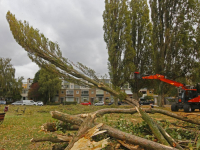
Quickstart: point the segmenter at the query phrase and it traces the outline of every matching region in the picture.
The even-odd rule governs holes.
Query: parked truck
[[[197,89],[192,88],[187,86],[184,86],[186,85],[169,79],[165,78],[165,76],[158,74],[154,75],[151,75],[142,77],[142,79],[154,79],[159,80],[166,83],[170,84],[177,87],[179,89],[178,92],[178,101],[174,104],[171,105],[171,110],[174,111],[179,111],[179,109],[183,109],[185,113],[186,112],[190,112],[196,110],[194,109],[199,109],[200,111],[200,97],[197,92]]]

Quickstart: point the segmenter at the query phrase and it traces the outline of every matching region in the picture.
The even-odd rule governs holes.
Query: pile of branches
[[[59,121],[59,126],[66,130],[77,130],[76,134],[72,135],[66,134],[62,135],[58,134],[53,137],[35,138],[31,139],[31,142],[40,142],[49,141],[53,143],[60,143],[54,145],[53,149],[78,150],[99,150],[103,148],[108,149],[117,149],[121,146],[131,150],[147,150],[152,149],[156,150],[161,149],[168,150],[183,149],[187,148],[182,146],[179,144],[184,142],[183,141],[177,142],[179,141],[173,139],[161,126],[155,123],[155,124],[159,129],[164,138],[163,139],[167,141],[168,144],[163,144],[161,140],[156,138],[156,140],[152,141],[132,134],[126,133],[117,129],[102,123],[95,122],[95,119],[102,116],[106,114],[114,113],[133,114],[139,111],[136,109],[141,109],[145,113],[159,113],[187,122],[198,125],[200,125],[200,121],[198,120],[190,119],[185,116],[181,116],[171,112],[159,109],[153,108],[147,108],[143,109],[139,107],[140,108],[133,108],[129,109],[113,108],[102,109],[91,113],[85,114],[72,115],[56,111],[51,111],[51,116]],[[56,122],[49,122],[51,123],[46,123],[42,125],[42,131],[48,131],[53,132],[57,130],[56,126]],[[101,137],[105,138],[98,141],[95,141],[93,137],[100,135],[101,134],[107,134]],[[118,143],[113,144],[112,140],[108,138],[115,139]],[[153,119],[150,121],[154,121]]]

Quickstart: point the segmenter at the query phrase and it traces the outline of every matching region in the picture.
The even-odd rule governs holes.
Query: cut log
[[[29,141],[34,142],[42,142],[49,141],[53,143],[69,142],[71,141],[73,137],[72,136],[62,135],[56,135],[58,136],[50,137],[37,138],[33,138]]]

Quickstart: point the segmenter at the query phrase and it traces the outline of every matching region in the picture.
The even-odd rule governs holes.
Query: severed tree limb
[[[159,141],[163,144],[168,146],[170,145],[163,135],[162,134],[159,129],[156,122],[154,122],[154,120],[143,110],[141,108],[137,100],[132,99],[128,97],[126,97],[125,101],[130,103],[134,105],[135,105],[135,107],[138,112],[141,116],[144,121],[147,122],[147,123],[149,126],[152,132]]]
[[[158,123],[157,125],[162,134],[172,147],[176,147],[178,149],[183,150],[183,148],[170,136]]]
[[[158,124],[144,111],[139,107],[138,110],[142,116],[142,119],[146,121],[150,128],[153,133],[158,140],[163,144],[168,146],[170,145],[167,140],[166,140],[164,136],[161,132],[158,127]]]
[[[83,119],[81,119],[81,118],[76,116],[63,113],[56,111],[51,111],[50,113],[53,119],[54,118],[60,120],[64,122],[71,123],[72,124],[79,125],[79,126],[83,123]]]
[[[168,146],[158,143],[142,138],[128,133],[123,132],[117,129],[116,129],[104,124],[101,129],[103,130],[107,130],[107,133],[111,136],[117,139],[122,141],[126,141],[128,143],[136,145],[141,145],[139,146],[146,148],[144,149],[153,150],[161,150],[159,149],[166,150],[176,150],[178,149]]]
[[[196,119],[189,119],[180,115],[178,115],[174,113],[167,111],[159,109],[153,108],[151,109],[146,109],[145,111],[149,113],[160,113],[174,118],[184,121],[195,124],[200,125],[200,120]]]
[[[69,142],[71,141],[73,137],[72,136],[62,135],[58,135],[55,137],[49,137],[37,138],[33,138],[32,137],[31,142],[42,142],[49,141],[53,143]]]

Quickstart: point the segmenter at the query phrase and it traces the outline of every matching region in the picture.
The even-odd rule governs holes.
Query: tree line
[[[50,102],[52,99],[61,88],[61,82],[62,80],[55,74],[44,69],[40,69],[35,75],[33,82],[30,87],[28,91],[28,98],[37,101],[42,101],[45,103]],[[24,78],[22,77],[15,78],[15,69],[11,63],[11,59],[9,58],[0,58],[0,99],[5,100],[8,102],[10,102],[23,99],[22,98],[21,93],[22,93],[24,88],[23,86],[23,82]]]
[[[104,33],[104,39],[106,43],[109,57],[108,62],[109,74],[114,87],[122,87],[126,82],[130,83],[133,93],[137,93],[138,91],[135,80],[131,79],[130,76],[136,71],[140,72],[142,75],[149,74],[161,74],[166,76],[170,79],[189,84],[196,84],[199,80],[199,45],[200,41],[199,34],[200,27],[199,12],[200,12],[199,1],[191,0],[182,0],[178,1],[170,0],[166,1],[150,0],[148,5],[147,0],[105,0],[105,9],[103,13],[104,27],[103,25]],[[170,89],[176,90],[173,87],[161,82],[151,81],[150,84],[146,81],[139,81],[138,88],[145,87],[154,88],[158,94],[163,95],[167,93],[173,94]]]
[[[35,75],[33,82],[28,92],[28,98],[37,101],[43,101],[44,103],[45,104],[52,101],[52,99],[61,88],[61,84],[62,80],[60,79],[58,75],[54,74],[53,73],[48,71],[45,69],[41,68]]]

